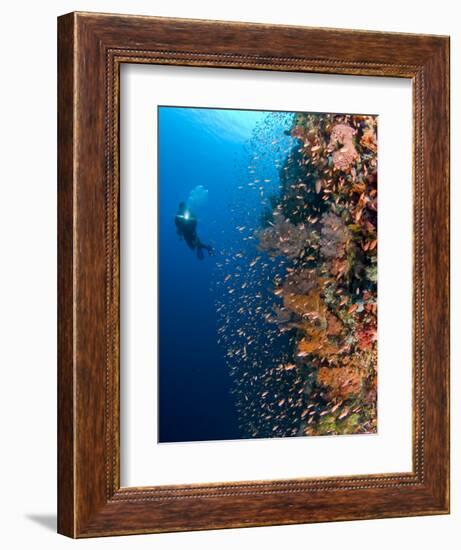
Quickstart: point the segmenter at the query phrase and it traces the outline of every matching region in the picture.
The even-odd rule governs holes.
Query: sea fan
[[[259,249],[266,252],[272,256],[283,255],[290,259],[296,259],[308,244],[310,232],[304,224],[295,225],[288,220],[280,212],[274,212],[274,224],[258,232],[257,236],[259,240]]]
[[[320,247],[321,254],[327,259],[336,259],[344,257],[346,250],[346,246],[350,238],[350,232],[341,218],[335,214],[330,212],[323,215],[321,220],[322,226],[321,230]]]

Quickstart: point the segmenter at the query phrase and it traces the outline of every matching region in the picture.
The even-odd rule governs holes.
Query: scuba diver
[[[183,202],[179,203],[178,211],[175,217],[175,223],[177,232],[180,238],[184,240],[191,250],[196,250],[197,256],[201,261],[204,257],[203,250],[206,250],[210,256],[213,255],[213,251],[212,247],[203,243],[197,235],[197,219],[187,208],[186,204]]]

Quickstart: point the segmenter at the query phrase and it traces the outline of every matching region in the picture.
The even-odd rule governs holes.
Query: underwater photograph
[[[158,344],[158,443],[377,433],[377,115],[158,106]]]

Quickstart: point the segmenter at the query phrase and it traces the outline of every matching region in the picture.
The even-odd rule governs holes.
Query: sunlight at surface
[[[218,109],[190,108],[186,111],[182,108],[177,109],[178,114],[189,117],[202,125],[204,130],[220,139],[225,139],[233,141],[237,140],[239,141],[251,138],[252,133],[257,123],[262,121],[268,113],[264,111],[238,110],[228,109]]]

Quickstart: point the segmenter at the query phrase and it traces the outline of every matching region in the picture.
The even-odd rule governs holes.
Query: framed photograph
[[[58,531],[66,536],[85,537],[449,513],[449,41],[448,37],[71,12],[58,20],[58,230],[59,273],[58,386]]]

